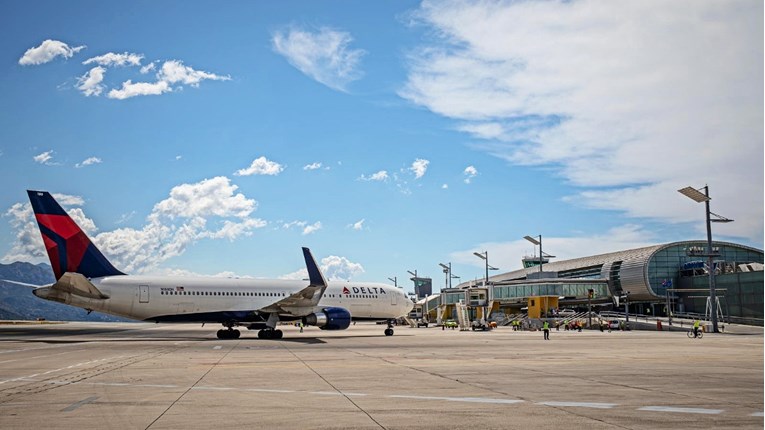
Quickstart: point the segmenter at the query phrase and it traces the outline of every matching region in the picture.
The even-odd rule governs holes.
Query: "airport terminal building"
[[[706,250],[706,241],[682,241],[544,264],[525,264],[530,267],[489,277],[487,286],[484,281],[462,283],[455,288],[447,289],[422,301],[422,311],[431,321],[454,318],[457,303],[461,301],[470,308],[470,319],[481,318],[495,313],[514,314],[522,312],[545,312],[551,308],[582,308],[588,305],[611,308],[618,304],[622,310],[627,299],[630,312],[658,315],[691,313],[702,315],[713,309],[729,320],[763,325],[763,251],[743,245],[717,241],[713,242],[715,280],[718,303],[716,307],[709,302],[709,270],[706,257],[697,256]]]

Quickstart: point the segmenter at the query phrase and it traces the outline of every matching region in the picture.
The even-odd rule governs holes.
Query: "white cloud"
[[[121,100],[137,96],[150,95],[160,95],[164,93],[172,91],[167,82],[161,81],[151,83],[143,82],[133,83],[132,80],[128,80],[122,83],[122,89],[113,89],[108,92],[108,98]]]
[[[316,170],[321,168],[322,167],[322,163],[318,162],[314,162],[314,163],[306,165],[303,168],[303,170]]]
[[[84,46],[71,47],[63,42],[49,39],[44,41],[37,47],[29,48],[22,57],[17,61],[21,65],[37,65],[47,63],[59,56],[66,58],[70,58],[76,53],[85,48]]]
[[[360,264],[352,262],[345,257],[335,256],[324,257],[319,264],[321,270],[327,280],[334,281],[349,281],[355,276],[359,275],[365,272],[364,267]],[[308,274],[306,268],[302,268],[296,271],[279,277],[281,279],[308,279]]]
[[[427,170],[429,164],[429,160],[421,159],[416,159],[412,164],[409,170],[411,170],[415,175],[415,179],[419,179],[424,176]]]
[[[199,71],[184,65],[182,61],[176,60],[164,61],[161,68],[156,75],[158,81],[154,82],[141,82],[133,83],[131,79],[123,82],[121,90],[113,89],[107,94],[109,98],[121,100],[137,96],[150,95],[159,95],[174,91],[173,85],[179,85],[174,89],[182,89],[184,84],[197,88],[202,80],[208,80],[227,81],[231,79],[230,76],[223,76],[203,71]],[[141,69],[141,73],[145,73],[154,68],[148,66]]]
[[[336,90],[344,91],[347,84],[361,77],[362,73],[359,69],[359,61],[366,51],[359,49],[350,49],[349,46],[353,39],[348,33],[327,28],[322,28],[315,32],[291,28],[286,34],[282,32],[276,32],[272,38],[273,49],[287,59],[289,63],[308,76],[325,85]]]
[[[273,176],[277,175],[283,171],[284,167],[278,163],[268,160],[265,156],[261,156],[253,161],[249,167],[244,169],[240,169],[233,174],[239,176],[262,175],[269,175]]]
[[[350,225],[350,227],[354,230],[358,231],[363,230],[363,225],[365,221],[365,219],[362,219]]]
[[[302,235],[308,235],[314,233],[322,228],[322,223],[320,222],[316,222],[316,223],[309,225],[305,226],[303,230]]]
[[[314,233],[322,228],[322,222],[315,222],[314,224],[310,224],[306,221],[292,221],[290,222],[282,222],[281,228],[286,230],[294,228],[298,228],[302,229],[302,235],[308,235]]]
[[[86,96],[99,96],[105,88],[101,83],[103,82],[106,69],[102,67],[98,66],[88,71],[86,74],[78,78],[78,84],[77,88]]]
[[[54,152],[53,150],[49,150],[35,156],[33,158],[34,161],[40,164],[49,165],[53,165],[57,164],[52,161]]]
[[[441,188],[443,189],[447,189],[449,188],[448,185],[449,184],[443,184]]]
[[[140,68],[140,73],[142,74],[146,74],[156,69],[156,65],[155,62],[152,62]]]
[[[122,228],[93,235],[97,232],[94,222],[86,217],[79,207],[66,210],[74,220],[91,238],[96,245],[118,268],[129,273],[144,273],[153,271],[163,262],[170,258],[183,254],[190,245],[201,239],[225,239],[232,240],[253,234],[253,230],[266,226],[266,221],[250,216],[257,209],[257,202],[235,191],[239,188],[224,177],[216,177],[195,183],[178,185],[171,190],[168,198],[157,203],[147,218],[146,224],[140,229]],[[33,262],[48,261],[29,203],[14,204],[5,214],[16,232],[16,238],[10,250],[1,261],[28,261]],[[80,206],[85,202],[79,197],[53,194],[62,207]]]
[[[358,179],[364,181],[387,181],[389,178],[388,174],[386,170],[382,170],[375,173],[368,177],[362,174]]]
[[[466,177],[463,181],[467,184],[471,183],[472,178],[473,178],[478,174],[477,170],[474,166],[470,165],[464,169],[463,173]]]
[[[715,204],[738,213],[732,228],[745,237],[763,236],[763,111],[762,2],[733,3],[701,0],[651,1],[604,1],[584,0],[535,2],[425,1],[416,15],[436,36],[410,55],[408,80],[400,95],[439,114],[454,119],[461,130],[480,140],[473,146],[515,164],[551,166],[567,181],[586,190],[570,199],[593,207],[606,206],[628,214],[657,219],[689,220],[697,218],[675,190],[684,186],[709,184],[715,192]],[[665,205],[652,204],[649,196],[654,190],[670,194],[661,198]],[[643,196],[637,199],[613,198],[613,193]]]
[[[80,168],[86,166],[92,165],[94,164],[98,164],[103,163],[101,159],[97,157],[90,157],[88,158],[82,162],[75,165],[76,168]]]
[[[144,56],[141,54],[137,54],[125,52],[120,54],[110,52],[100,56],[93,57],[83,62],[82,65],[87,65],[95,63],[101,66],[113,67],[118,66],[139,66]]]
[[[157,76],[159,80],[171,84],[182,83],[196,88],[202,80],[209,80],[226,81],[231,80],[231,76],[222,76],[207,72],[195,70],[189,66],[185,66],[182,61],[174,60],[164,62]]]

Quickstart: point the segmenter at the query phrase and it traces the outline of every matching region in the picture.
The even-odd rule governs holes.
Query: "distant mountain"
[[[35,265],[22,262],[16,262],[8,265],[0,264],[0,320],[35,320],[39,318],[57,321],[130,321],[128,320],[96,312],[88,313],[83,309],[38,298],[32,294],[33,288],[1,281],[8,280],[38,285],[48,285],[55,282],[52,268],[46,264]]]

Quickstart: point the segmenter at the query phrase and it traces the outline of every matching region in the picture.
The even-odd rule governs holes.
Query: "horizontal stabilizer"
[[[56,283],[51,286],[52,289],[84,297],[96,299],[105,299],[109,298],[100,291],[85,277],[82,274],[70,272],[66,272],[62,276]]]

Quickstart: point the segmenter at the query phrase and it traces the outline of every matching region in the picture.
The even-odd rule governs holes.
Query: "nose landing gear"
[[[384,332],[385,335],[388,336],[392,336],[394,333],[393,326],[393,322],[392,320],[388,320],[387,323],[387,327]]]

